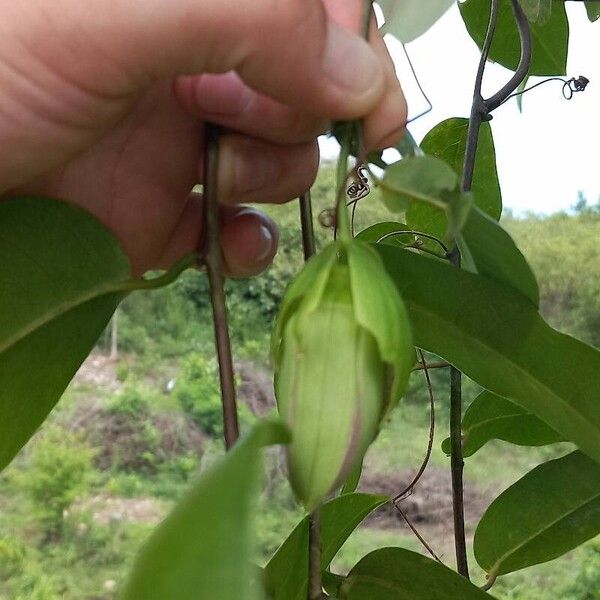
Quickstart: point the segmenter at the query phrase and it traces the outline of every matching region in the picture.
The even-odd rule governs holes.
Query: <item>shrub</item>
[[[585,546],[583,556],[579,563],[580,567],[576,573],[573,582],[561,596],[566,600],[597,600],[600,596],[600,539],[595,539]]]
[[[24,469],[14,472],[13,479],[18,486],[29,498],[32,503],[34,514],[40,522],[45,539],[61,536],[64,523],[64,514],[74,500],[87,489],[93,476],[92,461],[94,453],[80,436],[57,426],[51,426],[45,429],[32,448]]]
[[[188,357],[183,366],[182,372],[175,385],[175,395],[186,415],[194,421],[205,432],[214,437],[223,437],[222,408],[219,381],[218,368],[215,359],[208,359],[204,355],[197,353]],[[254,418],[249,408],[244,404],[239,403],[238,414],[241,428],[246,427],[254,422]]]
[[[222,412],[218,373],[216,363],[199,354],[193,354],[185,361],[181,375],[176,384],[175,395],[179,401],[185,413],[191,418],[207,433],[213,436],[221,436],[223,431],[222,418]]]
[[[122,391],[112,396],[107,403],[107,408],[110,413],[135,417],[142,417],[148,414],[150,406],[155,399],[155,394],[148,390],[136,385],[127,385]]]
[[[98,449],[93,463],[101,471],[111,470],[155,475],[163,465],[182,456],[200,456],[206,436],[194,421],[172,406],[173,401],[165,397],[162,393],[130,382],[123,390],[108,398],[105,405],[95,402],[80,403],[76,410],[72,419],[91,445]],[[170,408],[162,408],[166,400]]]
[[[8,538],[0,538],[0,580],[4,580],[8,579],[22,570],[22,565],[25,558],[25,549],[19,541]]]

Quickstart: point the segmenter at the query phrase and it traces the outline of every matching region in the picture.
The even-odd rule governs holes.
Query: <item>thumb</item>
[[[98,88],[99,93],[111,95],[134,93],[156,79],[209,72],[218,73],[236,70],[249,86],[282,102],[331,119],[352,119],[368,113],[377,103],[384,91],[384,75],[381,63],[367,43],[358,36],[330,20],[320,0],[147,0],[143,1],[113,0],[37,0],[32,4],[43,8],[37,25],[46,31],[29,32],[29,38],[35,43],[37,55],[43,54],[45,64],[57,64],[71,80],[80,81],[83,89]],[[23,19],[22,27],[31,27],[32,19]]]

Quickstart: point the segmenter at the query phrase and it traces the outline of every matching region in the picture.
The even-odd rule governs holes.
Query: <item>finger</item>
[[[209,74],[177,78],[175,92],[182,106],[190,113],[203,119],[251,136],[280,144],[308,142],[330,129],[330,121],[315,116],[302,110],[287,106],[253,90],[234,72],[220,75]]]
[[[330,118],[356,118],[368,112],[377,102],[383,90],[384,80],[380,62],[364,40],[333,22],[326,15],[321,0],[258,0],[243,3],[242,10],[238,0],[149,0],[141,3],[128,0],[90,0],[83,5],[79,0],[38,0],[14,11],[16,16],[12,24],[20,28],[18,34],[45,64],[59,65],[66,80],[108,97],[137,92],[152,81],[187,74],[237,72],[252,88],[287,104]]]
[[[227,276],[238,278],[250,277],[261,273],[271,264],[277,251],[279,236],[275,223],[264,214],[251,208],[239,209],[237,213],[225,212],[220,232],[220,237],[224,263],[224,271]]]
[[[377,28],[376,20],[372,16],[369,37],[371,46],[379,59],[385,74],[385,90],[381,97],[379,102],[364,120],[364,141],[366,150],[382,149],[397,144],[404,134],[406,124],[407,112],[406,101],[396,74],[395,67],[384,41]],[[361,32],[363,26],[364,6],[363,0],[323,0],[329,16],[342,26],[353,31]]]
[[[316,141],[305,144],[281,146],[236,134],[225,134],[220,139],[219,172],[218,181],[220,202],[224,204],[234,204],[256,202],[281,203],[294,199],[306,192],[311,186],[316,178],[319,162],[319,153]]]
[[[408,110],[406,100],[396,73],[395,67],[384,41],[379,32],[374,32],[371,37],[371,43],[381,60],[385,70],[386,90],[379,103],[369,115],[364,119],[364,134],[365,146],[367,150],[383,149],[394,146],[403,138],[406,128]]]
[[[225,274],[230,277],[249,277],[259,274],[270,265],[277,251],[278,237],[277,227],[271,219],[259,211],[246,207],[221,207],[220,212],[220,240],[222,249]],[[198,194],[192,194],[170,239],[155,268],[166,269],[188,254],[200,251],[202,240],[202,197]]]

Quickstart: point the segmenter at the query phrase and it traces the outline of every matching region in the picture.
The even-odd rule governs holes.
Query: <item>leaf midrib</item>
[[[533,417],[534,415],[527,413],[515,413],[513,414],[505,415],[489,418],[482,421],[479,421],[463,430],[465,434],[477,429],[478,428],[493,422],[496,421],[500,421],[509,419],[513,419],[516,417],[526,417],[528,416]]]
[[[65,300],[31,321],[13,335],[0,343],[0,355],[40,328],[61,317],[68,312],[92,300],[111,294],[120,293],[124,294],[138,290],[147,290],[156,289],[173,282],[182,272],[193,264],[196,258],[196,254],[188,254],[178,261],[167,271],[163,274],[154,278],[126,279],[104,283],[90,288],[76,297]]]
[[[556,394],[547,384],[538,379],[531,373],[515,362],[505,354],[501,354],[496,348],[487,344],[470,333],[469,338],[477,345],[491,352],[496,355],[502,356],[516,371],[524,375],[528,378],[536,382],[546,391],[550,397],[555,399],[570,412],[574,413],[587,422],[593,423],[593,427],[597,430],[597,425],[590,421],[571,404],[561,396]],[[432,311],[421,304],[417,304],[413,300],[405,299],[407,303],[423,313],[436,319],[440,319],[450,328],[454,331],[459,331],[464,336],[462,330],[436,312]],[[597,434],[600,435],[600,430]]]
[[[489,572],[490,574],[498,572],[504,561],[513,556],[521,549],[541,535],[554,527],[557,523],[579,511],[600,498],[600,490],[594,495],[574,508],[566,512],[555,519],[542,529],[538,530],[533,534],[515,547],[501,556],[494,564]]]
[[[132,287],[132,282],[128,280],[127,281],[102,285],[102,286],[93,287],[83,294],[60,303],[38,317],[30,321],[13,335],[9,337],[0,344],[0,354],[2,354],[14,346],[29,335],[56,319],[86,303],[97,298],[114,293],[131,291]]]

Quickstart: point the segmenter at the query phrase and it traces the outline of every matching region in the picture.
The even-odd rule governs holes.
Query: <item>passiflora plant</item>
[[[522,89],[528,76],[566,77],[569,26],[564,4],[550,0],[465,0],[459,6],[468,33],[482,50],[470,119],[453,118],[440,123],[417,145],[408,134],[399,149],[402,159],[388,166],[380,154],[363,155],[359,124],[337,124],[334,131],[342,147],[338,170],[338,190],[330,211],[338,237],[311,259],[289,286],[273,331],[272,350],[280,421],[264,421],[238,442],[234,384],[222,288],[216,218],[218,194],[214,182],[218,136],[212,128],[207,136],[205,198],[208,233],[204,256],[210,280],[223,392],[226,444],[230,451],[204,474],[143,547],[120,597],[127,600],[256,599],[484,599],[499,576],[556,558],[600,533],[600,352],[549,327],[539,315],[537,282],[523,255],[498,222],[502,207],[490,121],[491,113]],[[167,285],[196,260],[192,256],[157,278],[135,279],[116,239],[90,215],[58,200],[27,197],[0,202],[0,467],[6,467],[44,421],[105,327],[119,302],[131,291]],[[451,370],[451,426],[443,448],[451,458],[457,571],[433,558],[398,548],[382,548],[364,557],[344,576],[332,573],[329,565],[346,539],[372,510],[393,499],[355,492],[366,450],[403,394],[409,373],[418,361],[425,367],[422,349],[441,357]],[[494,438],[529,447],[569,440],[577,449],[563,457],[538,466],[495,499],[479,522],[474,539],[475,560],[487,574],[487,581],[469,581],[462,501],[462,462]],[[253,521],[263,447],[280,443],[287,453],[290,484],[307,513],[263,569],[253,565]],[[452,5],[451,0],[380,0],[385,31],[406,43],[423,33]],[[387,208],[397,215],[397,221],[374,224],[355,236],[347,211],[367,193],[369,184],[378,186]],[[487,99],[480,92],[487,60],[496,61],[514,72],[505,86]],[[305,257],[315,252],[309,196],[300,199]],[[461,400],[461,372],[485,388],[463,416]],[[582,2],[592,22],[600,17],[599,2]],[[581,91],[587,79],[564,79],[567,92]],[[373,3],[366,1],[365,16],[370,17]]]

